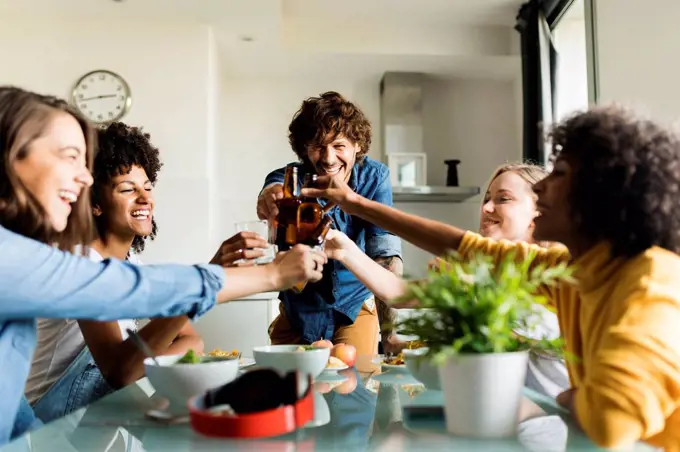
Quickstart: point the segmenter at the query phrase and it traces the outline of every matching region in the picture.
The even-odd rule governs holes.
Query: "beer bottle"
[[[298,183],[298,166],[291,165],[286,168],[284,179],[283,193],[284,191],[284,198],[296,198],[300,196],[300,189]]]
[[[300,243],[304,243],[310,239],[313,233],[319,225],[323,216],[323,211],[321,206],[315,198],[303,198],[300,192],[298,167],[291,165],[286,168],[286,172],[284,177],[283,198],[277,202],[279,213],[277,217],[277,222],[280,228],[279,232],[283,234],[285,243],[290,246]],[[314,175],[307,178],[306,183],[315,182],[318,176]]]
[[[305,182],[304,183],[303,188],[319,188],[318,178],[318,174],[307,174],[305,178]],[[311,202],[312,201],[316,201],[316,198],[306,197],[305,198],[305,199]]]
[[[330,216],[324,216],[323,218],[309,238],[302,243],[311,247],[315,250],[322,250],[327,235],[333,224],[333,222]],[[302,292],[307,284],[306,280],[295,285],[292,290],[297,293]]]
[[[289,245],[293,245],[297,243],[298,209],[302,201],[300,194],[300,188],[298,184],[298,167],[291,165],[286,168],[283,187],[283,198],[277,201],[277,205],[279,209],[277,220],[280,230],[283,233],[285,242]]]

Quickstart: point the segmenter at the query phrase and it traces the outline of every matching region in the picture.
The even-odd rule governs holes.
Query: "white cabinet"
[[[278,307],[279,301],[277,292],[269,292],[255,295],[217,306],[195,322],[194,327],[203,338],[206,351],[218,348],[225,350],[237,349],[242,352],[244,357],[252,357],[252,349],[257,346],[269,344],[268,330],[269,326],[278,313]]]

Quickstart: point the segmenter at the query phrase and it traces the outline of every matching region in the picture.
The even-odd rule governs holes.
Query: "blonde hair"
[[[487,184],[487,187],[484,193],[488,192],[489,188],[495,179],[505,172],[514,172],[532,186],[537,183],[548,175],[548,171],[544,167],[537,165],[526,163],[507,163],[498,167],[494,172]]]
[[[487,187],[484,193],[484,198],[494,180],[502,174],[508,172],[512,172],[518,175],[532,187],[537,183],[546,177],[549,173],[543,166],[527,163],[505,163],[497,168],[492,175],[487,184]],[[559,246],[559,244],[551,242],[534,242],[538,245],[547,248],[555,246]],[[536,199],[536,195],[532,193],[534,200]]]

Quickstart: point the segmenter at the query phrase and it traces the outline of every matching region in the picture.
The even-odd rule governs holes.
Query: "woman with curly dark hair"
[[[563,243],[568,249],[543,248],[528,244],[494,240],[438,222],[411,215],[361,197],[340,180],[326,177],[322,181],[328,188],[324,190],[303,190],[303,195],[324,197],[337,203],[348,213],[372,222],[437,255],[456,250],[464,257],[480,251],[500,260],[512,253],[520,260],[533,251],[537,256],[535,263],[551,266],[561,262],[574,262],[577,285],[567,283],[540,289],[556,308],[567,351],[577,359],[566,361],[572,388],[557,397],[558,402],[569,408],[576,421],[593,441],[602,447],[622,447],[641,440],[666,450],[678,450],[680,437],[680,255],[680,137],[652,121],[637,118],[628,111],[615,107],[599,107],[573,116],[557,126],[552,133],[554,168],[550,175],[535,185],[539,216],[535,221],[534,239]]]
[[[127,336],[127,329],[137,330],[137,320],[132,319],[107,322],[70,319],[38,319],[38,342],[26,388],[26,396],[38,417],[44,422],[48,422],[88,404],[108,393],[136,381],[144,375],[143,355]],[[143,251],[146,240],[154,238],[157,230],[154,215],[155,203],[153,193],[161,166],[159,151],[150,141],[150,136],[140,128],[116,122],[98,130],[98,151],[94,160],[93,171],[94,182],[91,190],[94,219],[97,236],[89,248],[89,259],[96,261],[114,257],[140,266],[139,254]],[[151,319],[139,332],[156,354],[184,354],[190,349],[200,353],[204,347],[203,341],[185,316]],[[239,245],[241,249],[267,246],[264,239],[243,236],[248,245]],[[228,259],[232,262],[245,256],[233,254]],[[227,264],[223,258],[219,263],[223,265]]]
[[[137,320],[129,319],[109,322],[69,319],[38,319],[38,342],[26,388],[26,396],[38,417],[44,422],[48,422],[88,404],[117,388],[126,386],[144,375],[143,356],[127,336],[127,329],[137,330]],[[92,261],[114,258],[141,265],[138,254],[142,252],[146,239],[154,239],[157,228],[153,215],[154,207],[153,188],[156,184],[161,164],[158,149],[149,141],[150,137],[139,128],[116,122],[98,130],[98,151],[94,159],[92,197],[94,219],[97,235],[89,249],[89,256]],[[152,319],[139,332],[158,354],[180,354],[192,349],[203,352],[203,343],[186,316]]]

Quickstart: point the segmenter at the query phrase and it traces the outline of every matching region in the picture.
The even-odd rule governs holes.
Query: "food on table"
[[[316,348],[310,345],[300,345],[302,346],[298,346],[295,350],[297,352],[303,352],[313,350]]]
[[[212,357],[234,358],[238,357],[239,355],[239,351],[235,349],[229,352],[221,350],[222,349],[216,348],[209,352],[205,355]]]
[[[213,362],[222,359],[226,360],[231,359],[238,358],[239,354],[238,350],[232,350],[231,352],[227,352],[219,349],[220,348],[216,348],[210,352],[204,357],[203,357],[192,349],[189,349],[185,355],[180,358],[177,362],[177,364],[198,364],[202,362]]]
[[[408,341],[407,344],[406,348],[409,349],[416,349],[420,348],[427,347],[426,343],[424,341],[420,340],[411,340],[413,341]]]
[[[328,340],[323,339],[314,342],[310,345],[312,345],[312,347],[326,348],[331,348],[333,347],[333,343]]]
[[[330,356],[345,364],[341,366],[335,361],[330,358],[326,368],[341,368],[346,366],[351,367],[355,364],[357,357],[356,349],[354,346],[342,343],[343,344],[334,344],[328,340],[321,339],[321,340],[315,342],[310,345],[301,345],[297,347],[295,351],[302,352],[322,348],[331,348]]]
[[[189,349],[185,355],[180,358],[177,362],[179,364],[196,364],[201,362],[201,358],[193,349]]]
[[[331,356],[335,357],[343,361],[347,366],[351,367],[355,364],[357,357],[357,352],[355,347],[351,345],[347,344],[336,344],[331,351]]]
[[[403,353],[402,353],[397,354],[397,355],[389,357],[385,357],[383,360],[383,364],[395,366],[405,365],[405,363]]]
[[[327,369],[343,369],[347,367],[347,365],[341,360],[333,356],[330,356],[328,362],[326,366]]]

